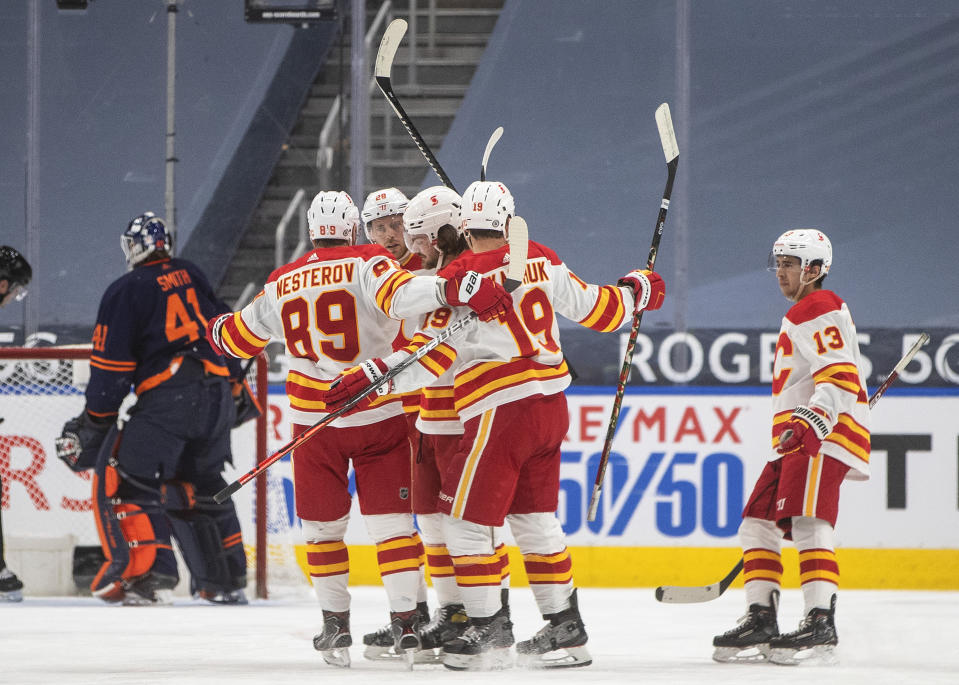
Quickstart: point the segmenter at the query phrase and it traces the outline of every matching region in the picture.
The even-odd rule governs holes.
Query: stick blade
[[[407,30],[407,21],[398,18],[393,20],[387,27],[382,37],[376,58],[374,74],[377,79],[390,77],[392,65],[399,46]]]
[[[482,160],[480,178],[481,182],[486,180],[486,170],[489,158],[492,150],[502,135],[504,130],[502,126],[498,126],[493,132],[490,137],[486,146]]]
[[[521,216],[513,216],[509,223],[509,250],[510,260],[507,272],[507,277],[504,285],[507,291],[513,291],[521,284],[524,276],[528,254],[528,225]]]
[[[679,150],[674,130],[668,103],[663,103],[655,110],[655,117],[657,124],[666,161],[668,163],[672,161],[679,156]]]
[[[655,589],[655,594],[656,598],[659,602],[676,604],[689,603],[700,603],[710,601],[719,597],[721,593],[719,583],[710,585],[697,587],[671,586],[661,586]]]

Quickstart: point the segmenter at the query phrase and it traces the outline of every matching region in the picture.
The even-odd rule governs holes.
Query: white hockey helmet
[[[408,206],[408,198],[394,186],[374,191],[367,196],[362,209],[361,216],[367,238],[370,242],[374,242],[370,230],[370,225],[374,219],[395,215],[402,215]]]
[[[463,195],[463,204],[461,225],[463,229],[479,229],[505,232],[506,220],[515,213],[514,200],[508,188],[500,182],[476,181],[467,188]]]
[[[790,256],[798,258],[803,272],[815,261],[821,261],[821,276],[825,276],[830,269],[832,258],[832,251],[831,242],[825,234],[816,229],[794,229],[784,233],[776,239],[771,253],[769,257],[769,269],[775,270],[777,256]]]
[[[408,249],[412,251],[412,237],[418,235],[426,235],[432,244],[436,245],[439,229],[446,225],[450,225],[456,230],[458,235],[462,235],[461,219],[462,199],[454,190],[441,185],[431,187],[419,192],[410,201],[403,215],[404,223],[404,239]]]
[[[345,191],[321,191],[313,199],[307,214],[310,238],[314,240],[348,240],[351,245],[355,243],[358,220],[358,211],[350,196]]]

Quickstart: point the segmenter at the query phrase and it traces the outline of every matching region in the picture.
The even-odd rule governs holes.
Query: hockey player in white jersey
[[[417,663],[437,662],[442,643],[465,632],[467,618],[458,589],[443,530],[443,515],[436,507],[443,468],[454,452],[463,428],[453,406],[453,370],[444,374],[431,387],[401,395],[410,425],[410,436],[413,447],[411,501],[423,539],[427,564],[439,606],[432,617],[420,626],[421,650],[414,656]],[[421,258],[424,268],[416,273],[432,275],[467,249],[460,224],[462,198],[454,191],[442,185],[425,189],[411,198],[403,216],[406,247]],[[396,657],[389,625],[374,633],[364,635],[365,657],[372,660],[387,660]],[[402,322],[401,344],[394,343],[394,349],[405,348],[424,316]],[[439,312],[431,312],[427,317],[448,316],[453,312],[445,308]],[[418,607],[426,607],[424,586],[424,596]],[[505,545],[501,545],[500,552],[506,554]]]
[[[502,315],[512,300],[500,286],[473,291],[466,302],[459,294],[466,271],[451,273],[448,278],[416,276],[400,267],[388,252],[378,245],[354,245],[359,215],[347,193],[328,191],[317,194],[308,211],[309,229],[315,250],[272,273],[262,291],[243,310],[210,319],[206,335],[215,348],[235,357],[248,358],[260,353],[272,339],[284,341],[290,362],[286,385],[294,436],[301,434],[330,411],[322,396],[334,378],[345,371],[345,377],[366,376],[356,363],[372,354],[389,354],[401,319],[416,316],[442,306],[467,304],[484,320]],[[337,419],[318,438],[307,441],[293,452],[296,513],[303,521],[311,578],[323,612],[324,631],[314,638],[314,647],[333,665],[348,666],[351,637],[349,624],[348,553],[344,540],[351,502],[348,486],[348,469],[351,461],[356,475],[357,496],[368,532],[376,544],[381,576],[388,595],[396,652],[418,649],[416,599],[421,548],[413,526],[410,499],[410,447],[400,401],[396,396],[372,397],[349,415]]]
[[[507,521],[520,549],[535,600],[548,624],[530,639],[515,644],[522,662],[537,667],[585,666],[591,663],[573,581],[572,562],[556,512],[558,502],[560,449],[568,427],[568,414],[564,392],[571,379],[561,349],[556,312],[596,331],[612,332],[631,319],[634,309],[659,309],[666,294],[663,281],[655,272],[631,271],[615,285],[590,285],[577,278],[552,250],[531,240],[524,281],[514,292],[514,305],[503,319],[474,326],[444,342],[396,377],[398,392],[431,385],[444,373],[454,368],[452,403],[465,431],[444,473],[436,509],[446,514],[444,534],[470,624],[465,634],[443,644],[443,665],[455,670],[488,670],[509,667],[514,641],[508,603],[504,605],[500,587],[505,559],[496,554],[497,540],[493,532]],[[510,257],[506,238],[514,211],[513,197],[501,182],[476,182],[465,191],[462,225],[471,249],[438,273],[442,276],[451,269],[467,268],[502,283]],[[366,361],[381,374],[467,313],[460,308],[445,316],[428,317],[410,347],[384,359]],[[325,393],[325,399],[334,406],[363,388],[344,376],[344,382]]]
[[[409,248],[404,239],[403,215],[408,205],[408,198],[395,187],[377,189],[367,196],[360,215],[367,239],[372,243],[380,245],[390,252],[400,265],[411,272],[422,268],[421,258]]]
[[[838,638],[834,621],[839,572],[835,551],[834,528],[838,513],[840,486],[844,479],[867,480],[870,450],[869,408],[855,327],[847,305],[834,292],[821,288],[833,260],[830,240],[818,229],[789,230],[775,241],[770,258],[770,269],[776,272],[781,293],[794,303],[784,316],[776,350],[772,386],[772,447],[766,464],[745,507],[739,533],[745,561],[744,572],[747,613],[737,627],[713,639],[715,661],[765,660],[790,666],[806,659],[831,661]],[[799,575],[806,609],[798,630],[780,635],[776,616],[783,570],[780,553],[782,538],[792,539],[799,553]]]

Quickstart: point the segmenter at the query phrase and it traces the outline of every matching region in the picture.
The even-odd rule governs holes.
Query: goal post
[[[54,442],[66,421],[78,415],[84,408],[91,347],[85,346],[0,347],[0,474],[3,484],[1,501],[6,562],[25,582],[25,595],[83,593],[78,575],[77,560],[79,548],[96,551],[100,544],[92,509],[92,472],[75,473],[57,460]],[[249,491],[235,497],[247,552],[250,588],[258,598],[304,591],[310,585],[296,560],[295,540],[286,514],[291,509],[284,486],[264,472]],[[271,408],[269,403],[268,360],[261,354],[248,369],[247,380],[263,411],[262,416],[234,430],[231,436],[235,471],[244,471],[266,459]],[[40,583],[50,563],[74,568],[59,568],[56,583]],[[34,550],[51,549],[55,540],[72,549],[59,551],[57,559]],[[181,565],[180,589],[189,587],[188,571]],[[122,416],[135,399],[131,394],[120,409]]]

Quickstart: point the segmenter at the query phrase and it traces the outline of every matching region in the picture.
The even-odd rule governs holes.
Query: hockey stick
[[[603,450],[588,509],[587,520],[594,521],[606,471],[630,368],[635,345],[642,319],[643,310],[635,312],[618,383]],[[655,116],[667,165],[668,176],[657,219],[647,262],[647,269],[653,271],[662,234],[678,163],[679,150],[673,127],[668,104],[663,102],[656,110]]]
[[[479,316],[474,312],[470,312],[468,316],[457,320],[434,338],[411,354],[359,393],[351,398],[339,409],[325,417],[294,438],[249,471],[214,495],[214,500],[218,503],[222,503],[241,487],[308,440],[325,427],[338,418],[348,413],[365,398],[390,381],[441,344],[448,340],[457,333],[471,325]],[[510,260],[504,285],[507,291],[515,290],[522,282],[525,270],[528,252],[528,227],[521,217],[515,216],[509,222],[509,250]]]
[[[486,169],[491,152],[503,133],[503,126],[498,126],[491,135],[486,146],[481,164],[480,181],[486,181]]]
[[[699,603],[713,600],[721,596],[744,568],[744,559],[740,558],[732,570],[721,580],[717,583],[703,586],[660,586],[655,591],[656,599],[661,602],[670,603]],[[928,333],[923,332],[919,338],[895,366],[893,370],[869,398],[869,405],[870,409],[874,406],[907,365],[911,362],[921,347],[929,341]],[[788,438],[787,431],[784,431],[781,439]]]
[[[428,163],[446,187],[458,192],[438,161],[404,109],[393,89],[390,76],[393,63],[397,50],[407,30],[407,22],[402,19],[394,19],[387,27],[382,37],[376,57],[374,75],[377,84],[411,137]]]

